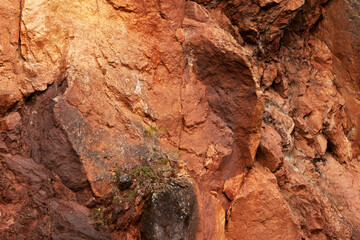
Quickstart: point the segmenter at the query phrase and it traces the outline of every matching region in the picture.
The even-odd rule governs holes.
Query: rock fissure
[[[24,0],[19,0],[19,23],[18,30],[19,28],[18,37],[18,49],[19,57],[21,60],[25,60],[22,54],[21,45],[21,30],[22,16],[23,6],[22,1]]]

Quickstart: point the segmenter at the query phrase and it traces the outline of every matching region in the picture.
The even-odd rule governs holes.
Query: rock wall
[[[359,63],[360,7],[356,0],[228,0],[151,0],[147,1],[93,0],[74,1],[22,0],[5,0],[0,9],[0,235],[2,239],[128,239],[360,239],[360,141]]]

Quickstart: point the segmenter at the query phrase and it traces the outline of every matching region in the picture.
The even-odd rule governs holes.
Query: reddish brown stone
[[[269,168],[272,172],[276,171],[283,160],[284,156],[281,146],[281,137],[276,130],[272,127],[265,124],[264,124],[262,128],[261,135],[262,135],[258,151],[258,156],[257,160],[265,167]]]
[[[321,134],[320,134],[316,136],[314,140],[314,146],[317,153],[317,154],[321,156],[325,154],[327,149],[327,145],[328,143],[326,138]]]
[[[271,86],[273,82],[276,78],[278,76],[277,69],[275,64],[270,64],[268,65],[267,65],[264,71],[262,78],[262,84],[266,86],[267,87]]]
[[[87,216],[90,211],[83,206],[93,207],[103,204],[102,198],[120,191],[114,180],[117,170],[137,168],[142,165],[158,164],[160,156],[166,156],[166,166],[175,171],[161,173],[159,178],[183,177],[194,183],[197,201],[191,220],[198,239],[358,239],[360,230],[358,181],[360,152],[359,51],[359,7],[356,1],[334,0],[264,0],[242,1],[180,0],[142,1],[130,0],[84,1],[6,0],[0,8],[0,239],[82,238],[93,239],[111,238],[105,233],[96,231]],[[129,203],[112,215],[124,229],[113,231],[112,239],[139,239],[142,210],[151,196],[137,196],[134,200],[135,208]],[[120,211],[129,211],[121,216]]]
[[[237,194],[228,211],[227,237],[230,239],[284,239],[288,238],[292,239],[296,239],[300,238],[300,230],[292,216],[291,211],[283,198],[277,185],[275,176],[268,172],[257,166],[246,175],[244,182]]]
[[[246,174],[240,174],[236,176],[236,177],[228,179],[224,184],[223,189],[223,191],[230,200],[233,201],[237,194],[243,182],[245,175]]]
[[[21,118],[18,112],[13,112],[6,116],[7,117],[0,118],[0,131],[6,131],[13,130],[20,122]]]

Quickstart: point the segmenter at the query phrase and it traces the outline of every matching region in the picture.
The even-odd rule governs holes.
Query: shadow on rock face
[[[142,219],[142,228],[141,226],[142,239],[149,240],[161,239],[165,240],[169,239],[173,240],[188,239],[194,239],[197,226],[197,214],[196,197],[192,186],[183,180],[178,182],[174,181],[170,182],[161,192],[153,194],[148,207],[144,212]]]
[[[73,148],[66,134],[58,125],[54,116],[54,107],[56,104],[56,98],[62,94],[65,91],[67,84],[66,78],[62,85],[52,84],[45,92],[39,93],[29,100],[27,105],[21,110],[21,114],[24,120],[22,133],[22,137],[25,141],[24,145],[28,146],[28,153],[27,155],[50,170],[55,172],[61,179],[65,186],[76,192],[89,188],[89,184],[79,156]]]

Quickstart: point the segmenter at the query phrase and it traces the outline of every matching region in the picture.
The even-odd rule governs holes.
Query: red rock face
[[[300,239],[300,229],[293,218],[288,206],[277,185],[276,177],[272,174],[265,171],[261,166],[258,170],[257,166],[247,173],[241,187],[238,190],[227,213],[228,219],[227,230],[226,234],[228,239]]]
[[[0,239],[21,239],[30,236],[34,239],[310,239],[360,239],[359,110],[359,5],[356,1],[324,0],[182,1],[88,0],[82,1],[6,0],[0,8]],[[127,175],[130,183],[124,188],[118,188],[119,173]]]

